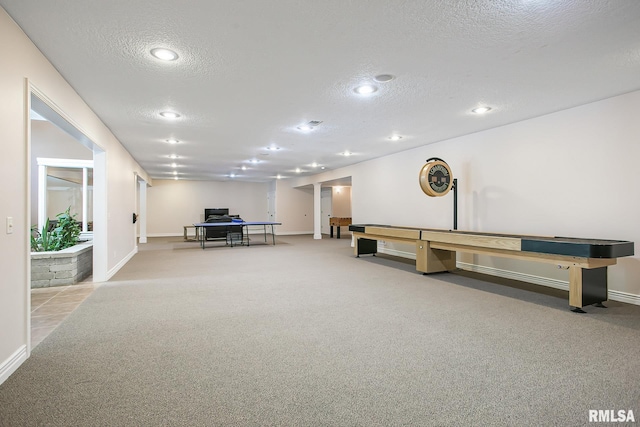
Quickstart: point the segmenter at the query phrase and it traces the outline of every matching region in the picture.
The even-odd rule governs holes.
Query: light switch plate
[[[6,222],[6,233],[8,234],[12,234],[13,232],[13,218],[11,217],[7,217]]]

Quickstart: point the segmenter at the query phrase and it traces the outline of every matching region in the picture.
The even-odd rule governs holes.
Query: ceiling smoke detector
[[[395,78],[396,77],[390,74],[381,74],[374,77],[374,79],[378,82],[387,82]]]
[[[323,122],[321,121],[314,120],[312,121],[307,122],[309,123],[303,124],[297,127],[299,130],[306,131],[310,131],[314,129],[314,128],[318,126]]]

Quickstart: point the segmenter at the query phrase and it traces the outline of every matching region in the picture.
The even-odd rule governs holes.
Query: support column
[[[146,217],[147,215],[147,183],[141,180],[139,183],[139,209],[140,211],[138,216],[139,230],[139,243],[147,243]]]
[[[84,233],[88,232],[88,168],[82,168],[83,174],[83,178],[82,199],[82,232]]]
[[[321,183],[314,183],[314,239],[322,239],[321,230]]]
[[[93,282],[103,282],[108,280],[109,265],[108,240],[109,216],[107,200],[107,157],[106,152],[102,151],[98,148],[94,148],[94,164],[93,197],[94,201],[93,210],[93,223],[94,221],[93,234],[94,239],[93,248]]]
[[[42,165],[38,165],[38,231],[42,230],[47,218],[47,166]]]

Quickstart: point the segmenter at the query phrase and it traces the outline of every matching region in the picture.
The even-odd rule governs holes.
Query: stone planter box
[[[93,246],[92,242],[85,242],[60,251],[50,252],[31,252],[31,288],[39,288],[57,286],[73,285],[92,275],[93,254]]]

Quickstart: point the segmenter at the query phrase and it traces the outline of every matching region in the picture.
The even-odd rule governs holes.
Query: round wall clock
[[[451,190],[453,183],[453,179],[451,171],[447,163],[441,160],[434,160],[432,161],[428,161],[422,168],[419,175],[420,186],[424,193],[432,197],[437,197],[446,195]]]

